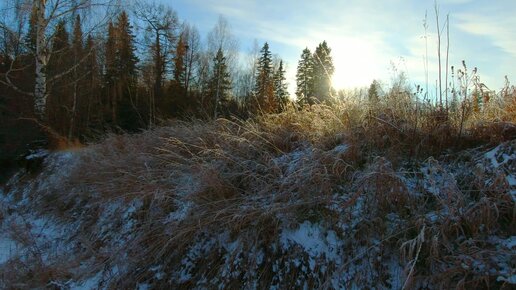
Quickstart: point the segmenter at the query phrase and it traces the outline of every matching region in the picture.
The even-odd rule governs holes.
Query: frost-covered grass
[[[464,144],[431,139],[437,135],[421,127],[403,126],[395,120],[364,118],[351,104],[348,110],[317,106],[310,109],[260,117],[252,121],[174,122],[168,126],[131,136],[111,136],[101,143],[74,151],[51,153],[45,160],[42,171],[36,175],[20,173],[9,182],[1,195],[0,288],[24,288],[51,287],[67,289],[115,288],[120,289],[204,289],[208,288],[253,289],[329,289],[508,288],[515,285],[516,217],[515,200],[516,140],[491,144],[468,128],[464,135],[477,147],[469,148]],[[414,144],[424,144],[424,148],[412,151]]]

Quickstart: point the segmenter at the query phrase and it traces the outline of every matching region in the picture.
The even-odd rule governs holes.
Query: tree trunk
[[[46,70],[49,58],[46,38],[45,34],[47,23],[47,19],[45,19],[46,4],[46,0],[35,0],[33,5],[35,5],[37,17],[36,42],[36,54],[35,59],[36,63],[35,76],[34,101],[34,106],[35,112],[38,118],[43,121],[46,120],[46,104],[48,95],[47,88],[47,75]]]

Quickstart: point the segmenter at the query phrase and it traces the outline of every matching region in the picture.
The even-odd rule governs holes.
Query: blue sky
[[[379,79],[388,84],[392,76],[392,64],[408,75],[410,81],[424,85],[425,78],[424,67],[425,44],[423,20],[428,12],[428,49],[430,85],[434,84],[437,77],[436,31],[434,5],[434,0],[349,0],[345,1],[313,0],[180,0],[171,1],[161,0],[176,10],[180,18],[196,26],[204,37],[215,24],[220,14],[227,19],[243,53],[251,50],[255,39],[261,45],[267,40],[272,51],[285,60],[288,66],[288,79],[292,91],[295,85],[295,72],[301,51],[306,47],[312,50],[325,39],[331,48],[336,69],[335,86],[339,88],[366,86],[374,79]],[[444,24],[446,14],[450,14],[450,65],[459,66],[464,59],[470,68],[478,67],[482,81],[492,89],[501,89],[506,74],[512,81],[516,76],[516,0],[442,0],[438,2],[440,8],[441,20]]]

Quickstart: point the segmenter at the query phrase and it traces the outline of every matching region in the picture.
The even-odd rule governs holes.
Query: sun
[[[351,89],[368,86],[377,75],[378,71],[379,59],[378,54],[366,40],[354,38],[353,39],[341,38],[337,38],[332,42],[328,41],[332,48],[333,61],[335,69],[335,71],[332,77],[332,85],[336,90]]]

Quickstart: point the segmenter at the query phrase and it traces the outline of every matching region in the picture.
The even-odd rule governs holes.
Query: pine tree
[[[231,87],[231,79],[226,62],[226,59],[220,47],[215,57],[213,60],[214,64],[213,65],[212,77],[211,77],[209,86],[211,94],[214,98],[214,118],[216,119],[220,112],[227,112],[228,105],[230,101],[229,94]]]
[[[285,73],[286,73],[283,67],[283,61],[281,60],[279,64],[279,66],[274,75],[274,94],[276,98],[276,101],[278,105],[278,112],[281,111],[285,110],[289,97],[286,80]]]
[[[330,98],[332,94],[331,78],[332,78],[334,72],[334,68],[332,58],[330,54],[331,50],[327,44],[324,40],[316,49],[313,58],[313,74],[314,94],[317,99],[321,102],[327,102],[331,100]]]
[[[297,84],[296,92],[297,100],[299,105],[312,105],[313,103],[312,96],[313,98],[313,62],[312,55],[309,49],[305,48],[301,54],[301,58],[298,64],[296,76],[296,86]]]
[[[255,98],[254,104],[255,110],[257,109],[265,113],[268,113],[276,111],[277,104],[274,95],[274,83],[273,76],[272,58],[268,43],[266,42],[260,51],[261,55],[259,59],[258,64],[256,76],[256,83],[254,92]]]

